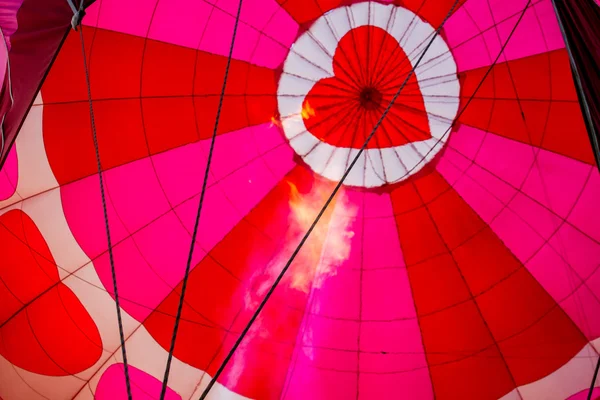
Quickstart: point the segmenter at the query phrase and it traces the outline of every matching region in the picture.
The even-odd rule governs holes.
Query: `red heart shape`
[[[16,366],[35,373],[53,376],[65,376],[80,372],[94,365],[102,353],[102,343],[97,327],[87,311],[72,291],[60,281],[56,264],[46,243],[38,228],[28,215],[20,210],[12,210],[0,217],[0,324],[0,354]]]
[[[306,127],[313,135],[322,141],[337,147],[360,148],[398,89],[412,69],[412,65],[396,39],[379,27],[371,26],[363,26],[350,30],[339,42],[333,58],[333,69],[335,76],[318,81],[312,88],[304,99],[302,116]],[[431,138],[428,119],[416,74],[412,74],[394,105],[369,144],[367,148],[380,148],[393,147]]]

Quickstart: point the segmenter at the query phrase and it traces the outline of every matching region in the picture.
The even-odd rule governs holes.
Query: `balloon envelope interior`
[[[239,1],[96,0],[83,20],[84,54],[78,32],[68,33],[0,174],[0,397],[4,399],[127,399],[115,305],[115,298],[83,61],[87,62],[123,326],[133,398],[159,398],[202,186],[207,185],[165,399],[199,398],[347,169],[351,171],[210,392],[214,399],[582,399],[594,372],[600,333],[600,220],[597,211],[600,182],[573,81],[567,52],[550,0],[463,0],[347,1],[335,0],[244,0],[229,66],[229,56]],[[363,151],[359,152],[400,87],[400,93]],[[214,131],[216,135],[207,182],[203,182]],[[221,105],[221,94],[227,65],[229,69]]]

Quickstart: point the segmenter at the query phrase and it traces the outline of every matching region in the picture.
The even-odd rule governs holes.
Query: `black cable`
[[[452,14],[457,5],[459,0],[455,0],[453,5],[444,19],[425,48],[409,73],[401,85],[360,149],[323,206],[282,270],[261,302],[250,320],[243,330],[217,371],[201,395],[200,400],[204,400],[232,357],[246,335],[278,285],[312,232],[318,223],[352,169],[359,159],[377,130],[387,115],[402,91],[408,81],[412,76],[448,19]]]
[[[86,79],[91,125],[100,186],[101,197],[106,231],[108,250],[112,277],[120,339],[128,400],[132,400],[132,396],[125,343],[124,333],[117,285],[117,281],[113,253],[106,202],[100,155],[94,116],[90,80],[86,57],[83,30],[78,28],[81,43],[83,60]],[[79,23],[82,21],[79,18]]]
[[[179,324],[181,317],[185,294],[196,240],[201,212],[209,175],[210,168],[220,116],[224,98],[228,76],[230,66],[242,7],[243,0],[240,0],[234,25],[232,39],[227,62],[225,72],[219,103],[217,110],[215,123],[209,152],[204,177],[193,233],[184,276],[182,283],[181,294],[176,316],[165,372],[162,385],[160,400],[164,400],[174,351]]]
[[[600,358],[599,358],[597,363],[595,369],[589,391],[587,396],[587,400],[591,400],[597,378],[600,368]]]

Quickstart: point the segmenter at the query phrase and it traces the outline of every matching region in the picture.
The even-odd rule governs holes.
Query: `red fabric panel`
[[[196,141],[210,138],[213,132],[227,58],[111,31],[85,27],[84,32],[89,60],[91,86],[99,146],[103,169],[111,168]],[[74,33],[69,35],[45,83],[42,94],[45,103],[43,124],[45,145],[51,167],[60,185],[95,173],[97,169],[92,136],[83,68],[72,68],[83,64],[78,34]],[[217,134],[224,134],[253,125],[269,122],[276,113],[276,72],[244,62],[232,60]],[[66,119],[73,123],[64,125]]]
[[[12,210],[0,216],[0,264],[0,300],[2,307],[0,318],[0,354],[13,364],[28,371],[40,374],[54,376],[64,376],[79,373],[93,366],[102,354],[102,341],[95,323],[74,293],[60,281],[56,264],[44,239],[34,222],[26,214],[19,210]]]
[[[459,117],[459,122],[515,140],[548,150],[592,164],[594,159],[584,121],[582,117],[573,81],[563,77],[570,76],[568,54],[564,49],[497,64],[487,78],[463,114]],[[461,101],[460,110],[464,108],[489,68],[485,67],[461,73]]]

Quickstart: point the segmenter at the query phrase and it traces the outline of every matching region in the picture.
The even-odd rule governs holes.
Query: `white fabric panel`
[[[350,148],[335,148],[335,150],[325,169],[321,174],[323,176],[328,179],[335,181],[339,181],[342,177],[347,167],[350,153]],[[324,143],[324,144],[333,148],[330,144]]]
[[[364,181],[365,173],[365,166],[366,156],[365,152],[363,152],[350,172],[348,176],[345,181],[345,184],[351,186],[365,186]],[[358,153],[358,149],[350,149],[349,165]]]
[[[326,53],[317,41],[321,42],[321,36],[315,39],[309,34],[305,33],[294,43],[292,50],[299,56],[303,58],[330,76],[333,76],[332,61],[331,56]]]
[[[384,167],[379,149],[369,149],[365,152],[367,155],[366,159],[365,180],[365,187],[376,187],[381,186],[387,183],[385,178]]]
[[[338,41],[351,29],[349,15],[349,10],[347,7],[343,7],[341,12],[337,9],[333,10],[325,15],[323,19],[322,17],[313,24],[314,27],[322,26],[321,19],[328,23],[328,29],[331,29],[335,34],[336,39]],[[337,48],[337,41],[336,46]]]
[[[306,155],[304,159],[307,164],[311,165],[314,171],[319,174],[322,174],[322,172],[325,168],[333,153],[336,148],[328,144],[323,142],[319,142],[315,148]]]
[[[304,158],[305,162],[310,165],[306,157],[318,144],[323,143],[315,137],[308,131],[304,131],[304,132],[290,140],[291,145],[297,154],[298,154]],[[318,160],[317,167],[326,162],[326,160]]]
[[[329,55],[333,56],[337,47],[338,42],[341,36],[336,35],[333,31],[329,22],[326,18],[320,18],[313,24],[309,30],[310,35],[318,40],[325,49]]]
[[[292,95],[296,96],[300,96],[300,101],[304,97],[307,92],[311,89],[315,82],[308,79],[286,73],[283,73],[280,78],[280,85],[282,89],[279,93],[280,96],[288,96]]]
[[[292,49],[289,53],[285,63],[284,64],[284,71],[290,74],[300,76],[316,83],[318,80],[332,76],[332,72],[329,72],[320,68],[298,54]]]
[[[369,3],[365,2],[360,3],[356,3],[349,7],[350,11],[351,24],[353,28],[369,25]]]

